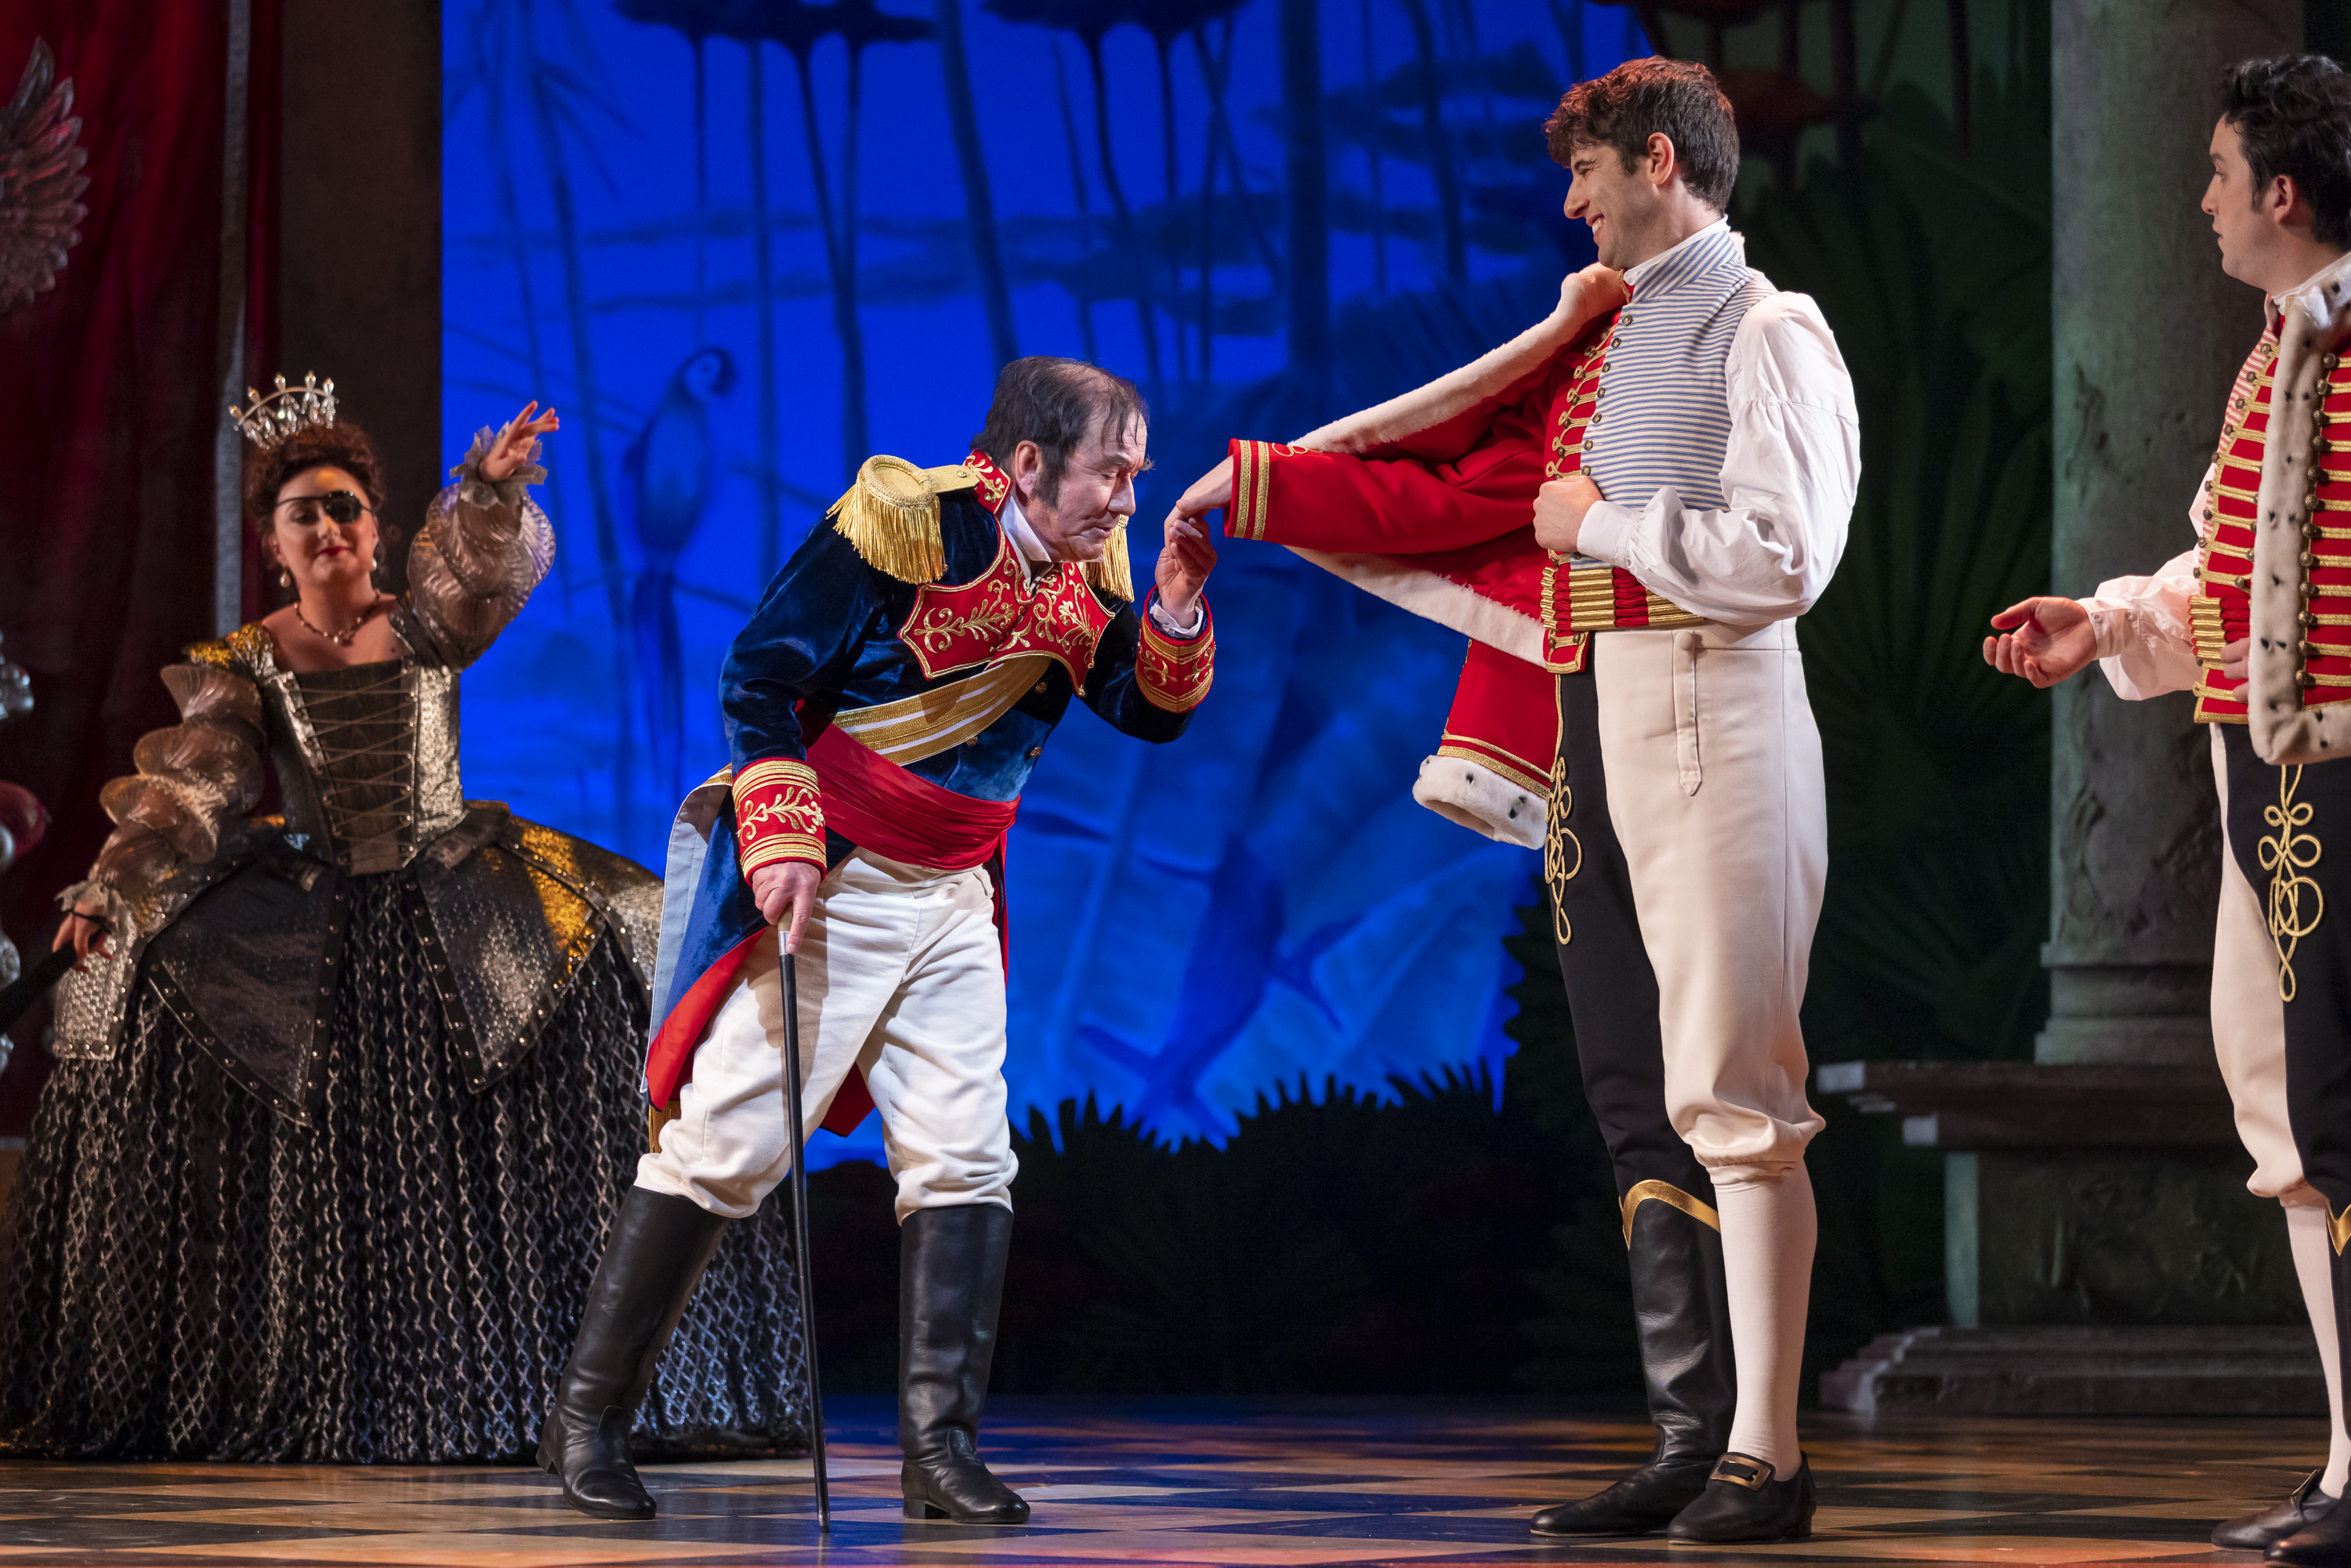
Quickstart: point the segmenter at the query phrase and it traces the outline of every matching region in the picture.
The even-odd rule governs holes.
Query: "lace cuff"
[[[486,511],[518,512],[528,500],[528,486],[548,482],[548,470],[536,461],[541,444],[533,437],[521,465],[503,479],[492,480],[483,475],[479,465],[494,447],[499,432],[486,426],[477,433],[465,458],[449,471],[456,493],[469,507]]]

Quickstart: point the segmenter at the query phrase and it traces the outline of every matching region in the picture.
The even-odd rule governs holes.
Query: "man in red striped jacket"
[[[2196,543],[2151,576],[2110,580],[2089,601],[2035,597],[1996,615],[1983,655],[1999,669],[2049,687],[2098,661],[2118,695],[2133,700],[2192,690],[2196,721],[2209,726],[2225,839],[2210,1007],[2215,1046],[2241,1135],[2256,1163],[2250,1190],[2279,1199],[2327,1379],[2331,1415],[2329,1460],[2279,1505],[2218,1526],[2213,1542],[2297,1564],[2351,1563],[2351,1511],[2336,1508],[2351,1466],[2342,1385],[2346,1238],[2351,1231],[2351,945],[2342,940],[2351,906],[2345,845],[2321,852],[2351,825],[2351,75],[2321,56],[2242,61],[2226,73],[2202,211],[2210,217],[2226,273],[2264,292],[2266,328],[2231,388],[2218,448],[2190,507]]]
[[[650,1518],[655,1511],[628,1457],[628,1428],[659,1354],[730,1218],[747,1217],[789,1173],[783,1092],[782,954],[796,952],[806,1116],[841,1132],[878,1108],[902,1224],[900,1433],[906,1516],[997,1525],[1025,1521],[1029,1506],[988,1472],[976,1448],[1010,1237],[1013,1157],[1007,1118],[1003,843],[1023,785],[1074,695],[1123,733],[1161,744],[1180,737],[1213,679],[1214,636],[1202,591],[1217,553],[1200,526],[1171,525],[1146,603],[1134,605],[1123,537],[1146,447],[1148,413],[1133,383],[1080,361],[1031,357],[1006,367],[977,448],[963,464],[928,470],[879,456],[774,580],[726,659],[722,691],[734,768],[690,798],[674,831],[648,1078],[657,1133],[616,1219],[540,1448],[573,1506],[605,1518]]]

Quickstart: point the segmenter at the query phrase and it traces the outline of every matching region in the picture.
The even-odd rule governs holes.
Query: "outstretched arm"
[[[1983,653],[1986,662],[2003,674],[2020,676],[2043,688],[2053,686],[2086,667],[2097,655],[2096,636],[2087,610],[2079,601],[2043,595],[2023,601],[1991,617],[1996,634],[1984,639]]]
[[[1497,539],[1527,525],[1528,507],[1544,478],[1548,414],[1564,361],[1510,392],[1510,400],[1480,412],[1478,435],[1449,461],[1411,456],[1364,457],[1261,441],[1232,441],[1227,459],[1189,487],[1170,513],[1170,521],[1203,519],[1211,511],[1225,510],[1227,536],[1341,553],[1413,554],[1460,549]]]
[[[408,602],[431,648],[424,650],[450,667],[463,669],[480,657],[522,609],[551,563],[555,542],[549,521],[528,494],[528,486],[546,481],[546,470],[536,463],[539,437],[560,428],[555,410],[539,413],[534,401],[498,432],[480,431],[464,462],[452,470],[453,483],[435,496],[409,556]]]

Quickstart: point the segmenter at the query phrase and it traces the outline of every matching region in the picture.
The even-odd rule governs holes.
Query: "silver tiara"
[[[332,423],[338,413],[332,379],[320,382],[315,373],[307,373],[300,387],[289,387],[283,374],[275,377],[275,391],[266,398],[248,386],[246,407],[241,410],[232,404],[227,413],[258,450],[269,451],[300,430]]]

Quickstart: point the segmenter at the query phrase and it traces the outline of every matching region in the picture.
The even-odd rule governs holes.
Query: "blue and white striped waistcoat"
[[[1725,225],[1703,233],[1656,259],[1632,287],[1632,297],[1617,317],[1600,382],[1596,415],[1586,430],[1582,465],[1609,501],[1639,510],[1664,486],[1672,486],[1687,507],[1709,509],[1726,506],[1720,477],[1730,425],[1726,381],[1728,352],[1749,308],[1774,291],[1767,278],[1745,266],[1743,240]]]

